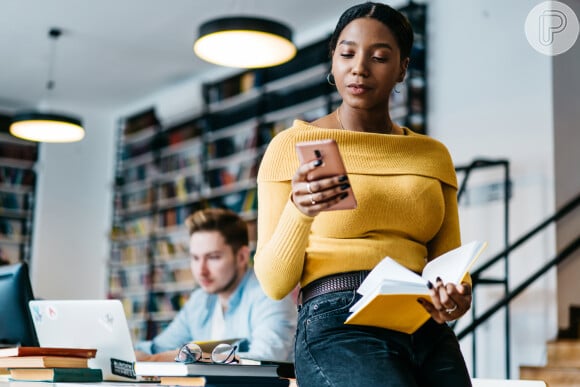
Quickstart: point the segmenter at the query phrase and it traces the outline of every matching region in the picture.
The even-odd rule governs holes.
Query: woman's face
[[[334,76],[337,89],[346,104],[354,108],[369,109],[387,109],[390,93],[396,83],[403,80],[408,63],[408,58],[403,61],[400,60],[400,51],[397,42],[390,29],[382,23],[372,18],[358,18],[347,24],[339,36],[332,60],[332,72]]]

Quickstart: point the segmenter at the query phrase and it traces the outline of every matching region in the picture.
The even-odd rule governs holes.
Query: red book
[[[95,358],[97,350],[90,348],[69,348],[47,347],[34,347],[20,346],[16,347],[0,348],[0,357],[13,357],[36,356],[63,356],[68,357],[91,358]]]

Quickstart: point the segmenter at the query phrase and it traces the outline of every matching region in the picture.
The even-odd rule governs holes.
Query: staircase
[[[570,328],[564,331],[560,331],[557,339],[547,343],[547,364],[544,366],[520,366],[520,379],[533,380],[542,380],[546,382],[549,387],[580,387],[580,307],[571,307],[570,312]]]
[[[559,339],[547,343],[547,364],[544,366],[520,366],[520,379],[531,380],[542,380],[546,382],[549,387],[575,387],[580,386],[580,339]]]

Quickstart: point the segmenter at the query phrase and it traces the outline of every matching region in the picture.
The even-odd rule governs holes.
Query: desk
[[[9,381],[0,379],[0,387],[149,387],[159,387],[160,384],[148,382],[139,383],[121,382],[112,382],[90,383],[76,383],[72,382],[60,383],[38,382],[14,381]],[[294,381],[290,381],[289,387],[297,387]]]
[[[13,382],[2,380],[0,382],[0,387],[145,387],[149,385],[153,387],[159,386],[155,383],[131,383],[113,382],[91,383],[55,383],[33,382]],[[489,379],[476,379],[471,380],[473,381],[473,387],[546,387],[546,383],[538,380],[511,380]],[[289,385],[289,387],[297,387],[296,383],[292,381]]]

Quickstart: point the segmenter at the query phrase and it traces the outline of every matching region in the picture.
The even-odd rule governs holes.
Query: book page
[[[412,283],[423,286],[426,286],[426,282],[422,277],[403,266],[390,257],[385,257],[369,274],[362,283],[356,292],[365,295],[373,291],[386,280],[402,283]]]
[[[446,253],[429,262],[424,269],[422,275],[424,279],[435,283],[437,277],[440,277],[445,284],[449,282],[457,284],[470,269],[473,264],[487,245],[487,242],[473,241]]]

